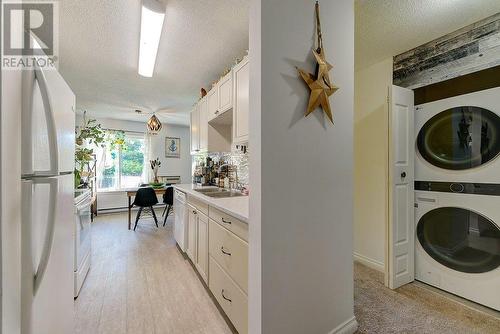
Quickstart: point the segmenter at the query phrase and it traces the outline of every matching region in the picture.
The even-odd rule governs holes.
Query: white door
[[[208,147],[208,107],[207,100],[206,98],[201,100],[198,104],[199,116],[199,130],[200,128],[199,135],[200,136],[199,143],[199,150],[202,151],[207,151]]]
[[[27,334],[64,334],[71,333],[73,329],[74,265],[74,250],[73,231],[74,225],[73,174],[47,178],[37,178],[22,181],[22,206],[23,223],[21,227],[22,261],[22,304],[21,315],[22,319],[21,332]]]
[[[414,144],[413,140],[414,118],[414,95],[412,90],[399,87],[391,86],[389,97],[389,194],[388,263],[388,284],[391,289],[397,288],[414,280]]]
[[[206,283],[208,283],[208,217],[200,212],[198,214],[197,249],[197,255],[196,266],[200,274]]]
[[[208,121],[210,121],[219,115],[218,104],[218,96],[217,87],[215,87],[207,94],[206,98],[208,107]]]
[[[200,137],[199,132],[199,108],[197,104],[191,113],[191,122],[190,120],[191,129],[190,127],[191,133],[191,152],[196,154],[199,150],[199,141]]]
[[[23,72],[23,100],[22,123],[22,175],[27,176],[35,175],[42,176],[49,176],[64,173],[73,172],[74,162],[75,95],[59,73],[54,70],[37,69]]]
[[[232,108],[232,72],[230,72],[220,80],[217,87],[218,95],[218,110],[220,114],[221,114],[228,110]]]
[[[193,206],[188,206],[189,213],[188,216],[188,237],[187,254],[193,263],[196,263],[197,251],[197,222],[198,218],[197,215],[197,211]]]
[[[235,67],[234,72],[234,96],[233,119],[233,143],[240,143],[248,141],[249,129],[249,63],[246,57],[242,62]]]

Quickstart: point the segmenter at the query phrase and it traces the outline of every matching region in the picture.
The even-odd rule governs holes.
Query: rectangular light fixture
[[[154,0],[143,0],[141,16],[141,27],[140,38],[139,57],[138,72],[141,76],[148,77],[152,77],[154,71],[157,55],[160,40],[165,16],[165,6]]]

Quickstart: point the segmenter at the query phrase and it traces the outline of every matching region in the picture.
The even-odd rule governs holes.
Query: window
[[[124,144],[120,146],[118,145],[113,146],[109,145],[97,149],[98,168],[97,173],[97,182],[99,191],[104,191],[119,190],[136,187],[145,182],[146,178],[145,171],[145,159],[146,145],[145,136],[141,134],[125,132],[125,137]]]

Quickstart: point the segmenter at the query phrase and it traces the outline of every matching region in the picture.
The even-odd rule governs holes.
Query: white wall
[[[388,105],[387,100],[388,88],[392,83],[392,68],[393,62],[391,57],[381,62],[355,72],[355,106],[354,155],[355,159],[354,180],[354,258],[373,268],[383,271],[385,260],[385,239],[388,202]]]
[[[180,176],[183,183],[190,183],[192,178],[191,173],[190,138],[190,134],[189,127],[176,125],[163,124],[161,132],[151,138],[151,158],[159,157],[162,164],[158,174],[161,176]],[[127,121],[114,119],[96,119],[104,128],[128,131],[146,132],[146,124],[142,122]],[[99,193],[98,198],[98,209],[125,207],[127,206],[127,198],[123,192],[112,192],[110,193]],[[166,136],[173,137],[177,137],[181,138],[181,158],[165,158],[165,140]],[[78,126],[82,124],[82,118],[79,116],[76,121]]]
[[[353,313],[352,213],[353,209],[353,116],[354,84],[354,9],[352,0],[321,1],[323,38],[328,60],[333,64],[332,81],[341,88],[330,100],[335,116],[335,125],[331,125],[320,109],[304,119],[309,91],[298,75],[295,65],[313,72],[315,64],[311,53],[315,28],[314,1],[275,0],[271,1],[253,0],[250,22],[250,144],[250,237],[249,312],[250,334],[352,333],[357,328]]]

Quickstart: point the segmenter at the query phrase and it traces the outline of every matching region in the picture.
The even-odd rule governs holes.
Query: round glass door
[[[473,168],[482,165],[495,158],[500,152],[500,117],[491,111],[479,107],[463,106],[446,110],[436,115],[426,122],[420,131],[417,138],[417,148],[422,157],[431,164],[444,169],[455,170],[463,170]]]
[[[500,266],[500,230],[498,226],[486,217],[466,209],[454,207],[443,207],[428,212],[419,221],[417,227],[417,237],[424,250],[435,260],[448,268],[467,273],[484,273],[495,269]]]

